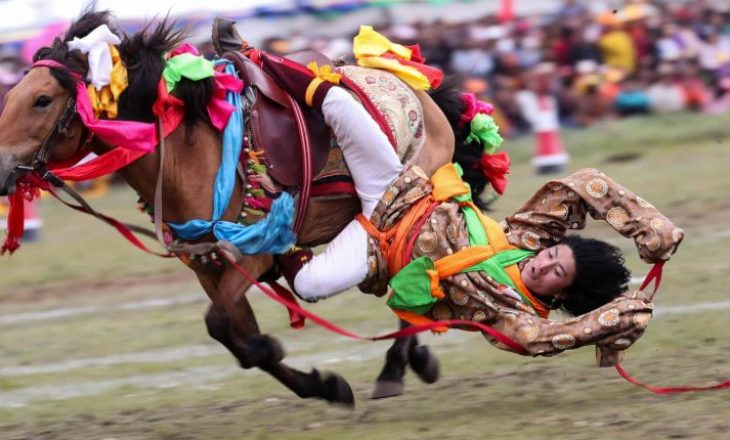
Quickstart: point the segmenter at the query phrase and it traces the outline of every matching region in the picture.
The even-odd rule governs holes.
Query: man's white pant
[[[378,125],[361,105],[344,89],[334,86],[328,92],[323,102],[322,111],[326,123],[332,130],[353,178],[356,191],[361,201],[363,215],[369,219],[389,184],[401,173],[403,167],[394,149]],[[368,271],[367,258],[368,234],[358,221],[354,220],[330,242],[324,252],[316,256],[299,271],[294,280],[294,288],[303,299],[313,300],[331,296],[358,284],[365,279]]]

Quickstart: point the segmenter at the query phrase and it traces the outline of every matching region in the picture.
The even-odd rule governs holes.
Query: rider
[[[361,290],[383,296],[391,285],[394,293],[387,302],[401,318],[411,322],[457,318],[485,322],[520,341],[531,354],[550,354],[593,342],[603,355],[629,347],[641,334],[651,316],[651,305],[641,292],[624,293],[629,276],[618,249],[600,241],[565,236],[566,230],[583,228],[587,214],[604,219],[622,235],[633,237],[645,262],[667,261],[683,237],[683,232],[656,209],[597,170],[583,170],[563,179],[549,182],[501,226],[483,216],[469,200],[470,191],[451,164],[443,167],[430,178],[416,167],[404,169],[382,130],[348,92],[304,69],[282,69],[275,76],[293,96],[322,112],[344,154],[362,204],[362,215],[346,227],[321,254],[313,257],[309,249],[297,248],[278,258],[281,272],[298,295],[309,302],[328,297],[360,283]],[[581,317],[560,323],[544,319],[553,307]],[[616,355],[604,362],[615,363]]]

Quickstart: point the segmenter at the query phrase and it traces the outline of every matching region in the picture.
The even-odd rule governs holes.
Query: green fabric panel
[[[534,255],[534,252],[521,249],[513,249],[498,253],[489,259],[479,263],[464,270],[464,272],[483,271],[492,277],[498,283],[506,285],[511,287],[520,293],[516,286],[504,269]]]
[[[162,75],[165,80],[168,93],[172,92],[175,87],[182,77],[195,81],[214,76],[214,67],[212,62],[206,59],[201,56],[197,56],[190,53],[183,53],[173,57],[167,61]]]
[[[488,237],[485,229],[476,212],[470,207],[463,207],[462,209],[469,237],[470,246],[488,246]]]
[[[459,163],[455,162],[452,163],[452,164],[456,170],[458,175],[461,177],[463,176],[463,169]]]
[[[431,286],[430,279],[425,270],[434,270],[435,266],[432,260],[426,256],[422,256],[413,260],[403,268],[390,280],[389,285],[393,290],[393,294],[385,304],[394,309],[404,310],[419,314],[425,314],[433,305],[433,304],[439,300],[431,295]]]

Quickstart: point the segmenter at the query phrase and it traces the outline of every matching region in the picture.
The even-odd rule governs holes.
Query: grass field
[[[348,378],[356,394],[357,408],[347,410],[316,401],[298,399],[262,372],[238,370],[232,357],[207,336],[202,318],[207,303],[192,274],[177,263],[144,255],[127,244],[108,227],[65,208],[53,200],[44,200],[40,207],[46,224],[41,241],[25,245],[15,256],[0,258],[0,439],[443,439],[447,438],[548,439],[728,438],[728,391],[658,397],[622,381],[613,370],[593,367],[593,350],[586,348],[548,359],[526,358],[492,349],[479,335],[453,331],[444,336],[423,335],[441,359],[442,377],[436,385],[423,385],[410,373],[404,396],[376,401],[367,400],[388,344],[349,341],[311,325],[300,331],[288,329],[285,311],[257,292],[249,293],[264,331],[277,335],[288,350],[287,362],[297,367],[336,371]],[[686,230],[687,236],[676,257],[666,266],[655,317],[643,339],[628,351],[624,367],[642,381],[660,385],[709,383],[730,378],[730,298],[728,286],[730,279],[730,116],[676,115],[606,123],[584,131],[564,134],[573,159],[569,168],[597,167],[646,198]],[[356,332],[372,335],[394,330],[395,320],[381,301],[353,292],[310,306],[312,310]],[[507,195],[495,203],[493,217],[502,219],[543,183],[544,177],[534,175],[529,163],[531,138],[507,142],[514,163]],[[134,210],[135,195],[119,188],[93,204],[103,212],[142,224],[147,219]],[[586,233],[620,245],[636,278],[649,269],[639,261],[631,241],[617,236],[605,224],[591,224]]]

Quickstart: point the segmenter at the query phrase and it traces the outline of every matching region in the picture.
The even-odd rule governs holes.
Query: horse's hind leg
[[[281,362],[285,353],[280,343],[273,337],[261,334],[252,309],[245,294],[251,284],[230,267],[224,274],[219,283],[215,300],[206,317],[206,323],[210,335],[224,345],[237,359],[242,368],[258,367],[270,374],[300,397],[305,398],[315,397],[324,399],[330,402],[353,406],[354,399],[350,386],[343,378],[335,374],[322,375],[316,369],[309,373],[305,373],[292,368]],[[272,259],[260,257],[245,257],[238,263],[247,269],[253,277],[258,277],[268,269]]]
[[[434,383],[439,377],[439,365],[437,359],[426,345],[418,345],[418,340],[415,335],[396,339],[386,354],[386,361],[376,381],[376,386],[370,398],[374,399],[397,396],[402,394],[404,387],[404,376],[406,372],[406,368],[409,364],[416,374],[426,383]],[[408,328],[409,324],[400,320],[400,329]]]

